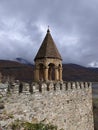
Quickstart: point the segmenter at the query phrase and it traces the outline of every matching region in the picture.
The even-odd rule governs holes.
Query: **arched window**
[[[55,65],[52,63],[51,63],[47,66],[49,66],[48,73],[48,79],[51,80],[55,80]]]

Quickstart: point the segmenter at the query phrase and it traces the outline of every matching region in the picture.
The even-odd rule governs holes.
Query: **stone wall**
[[[5,108],[10,114],[12,111],[15,116],[15,118],[20,118],[20,117],[25,120],[36,122],[40,122],[41,121],[45,123],[50,123],[58,126],[59,129],[63,128],[65,130],[94,130],[93,121],[92,102],[92,92],[91,83],[86,83],[80,82],[82,83],[77,82],[67,83],[68,82],[62,83],[54,83],[50,82],[52,83],[47,84],[47,85],[44,83],[35,84],[35,83],[32,84],[33,90],[33,94],[28,93],[29,89],[24,89],[22,94],[15,93],[11,94],[13,95],[12,102],[11,100],[7,101]],[[19,115],[15,114],[18,112],[19,112],[20,111],[23,113]],[[8,102],[11,101],[11,103]]]
[[[48,122],[50,122],[56,125],[58,125],[59,128],[63,128],[66,130],[93,130],[93,122],[92,103],[92,90],[90,84],[86,83],[80,83],[80,85],[77,81],[77,83],[56,84],[55,87],[55,91],[51,90],[54,89],[54,86],[50,85],[48,89],[49,91],[47,92],[44,90],[46,86],[42,85],[42,94],[38,95],[35,99],[34,102],[36,110],[36,118],[40,121],[44,120],[48,120]]]

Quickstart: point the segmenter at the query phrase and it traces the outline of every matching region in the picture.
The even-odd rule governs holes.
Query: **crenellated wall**
[[[34,82],[31,84],[32,92],[32,93],[41,92],[39,93],[43,92],[42,93],[46,91],[59,91],[57,90],[66,91],[71,90],[72,91],[77,89],[78,90],[89,88],[91,88],[92,85],[91,82],[46,82],[48,83],[42,82],[37,82],[39,83]],[[24,91],[27,92],[25,91],[29,92],[29,86],[27,85],[22,85],[24,86],[23,89],[23,93]]]
[[[93,121],[93,117],[92,98],[92,85],[91,83],[83,82],[56,82],[58,83],[52,82],[47,82],[47,84],[43,82],[38,82],[40,83],[32,83],[32,94],[29,93],[29,90],[28,85],[25,85],[23,91],[24,92],[19,95],[17,93],[17,97],[14,96],[18,103],[18,98],[24,101],[24,103],[20,105],[19,109],[24,112],[24,108],[26,108],[28,112],[27,115],[28,116],[23,118],[26,120],[30,120],[29,121],[33,120],[35,122],[39,122],[41,121],[45,123],[50,123],[58,126],[59,129],[63,128],[65,130],[94,130]],[[25,100],[27,100],[26,106],[25,104]],[[29,111],[30,108],[30,113]]]
[[[23,84],[23,89],[21,93],[19,95],[19,86],[17,85],[10,90],[11,94],[12,93],[8,100],[9,100],[5,106],[7,113],[13,113],[14,115],[14,119],[12,120],[20,119],[32,122],[39,122],[50,123],[55,125],[58,126],[58,129],[64,128],[62,129],[67,130],[94,130],[93,114],[92,101],[92,85],[91,83],[83,82],[51,82],[43,83],[45,82],[41,82],[37,83],[32,83],[29,87],[29,84]],[[29,91],[30,89],[30,93]]]

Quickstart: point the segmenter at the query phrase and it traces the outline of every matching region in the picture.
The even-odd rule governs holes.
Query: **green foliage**
[[[30,123],[26,122],[28,123],[25,123],[25,128],[24,126],[25,130],[57,130],[57,127],[53,125],[48,124],[38,123],[34,124]]]
[[[2,97],[0,94],[0,99],[1,101]]]
[[[22,124],[20,120],[18,120],[18,119],[14,121],[11,125],[11,129],[14,130],[20,130]]]
[[[24,130],[57,130],[57,126],[56,126],[49,124],[37,123],[33,124],[28,122],[24,122],[18,120],[14,121],[11,125],[11,129],[14,130],[18,130],[22,128],[24,128]]]
[[[10,118],[14,118],[14,115],[12,113],[7,116]]]

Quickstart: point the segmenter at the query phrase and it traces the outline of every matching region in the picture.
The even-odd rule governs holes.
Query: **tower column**
[[[55,67],[55,79],[56,81],[59,80],[59,76],[58,67]]]
[[[59,80],[62,81],[62,68],[60,68],[59,71]]]
[[[39,67],[37,65],[34,72],[34,79],[35,81],[39,81]]]
[[[48,68],[50,67],[45,67],[44,72],[44,78],[46,82],[48,79]]]

